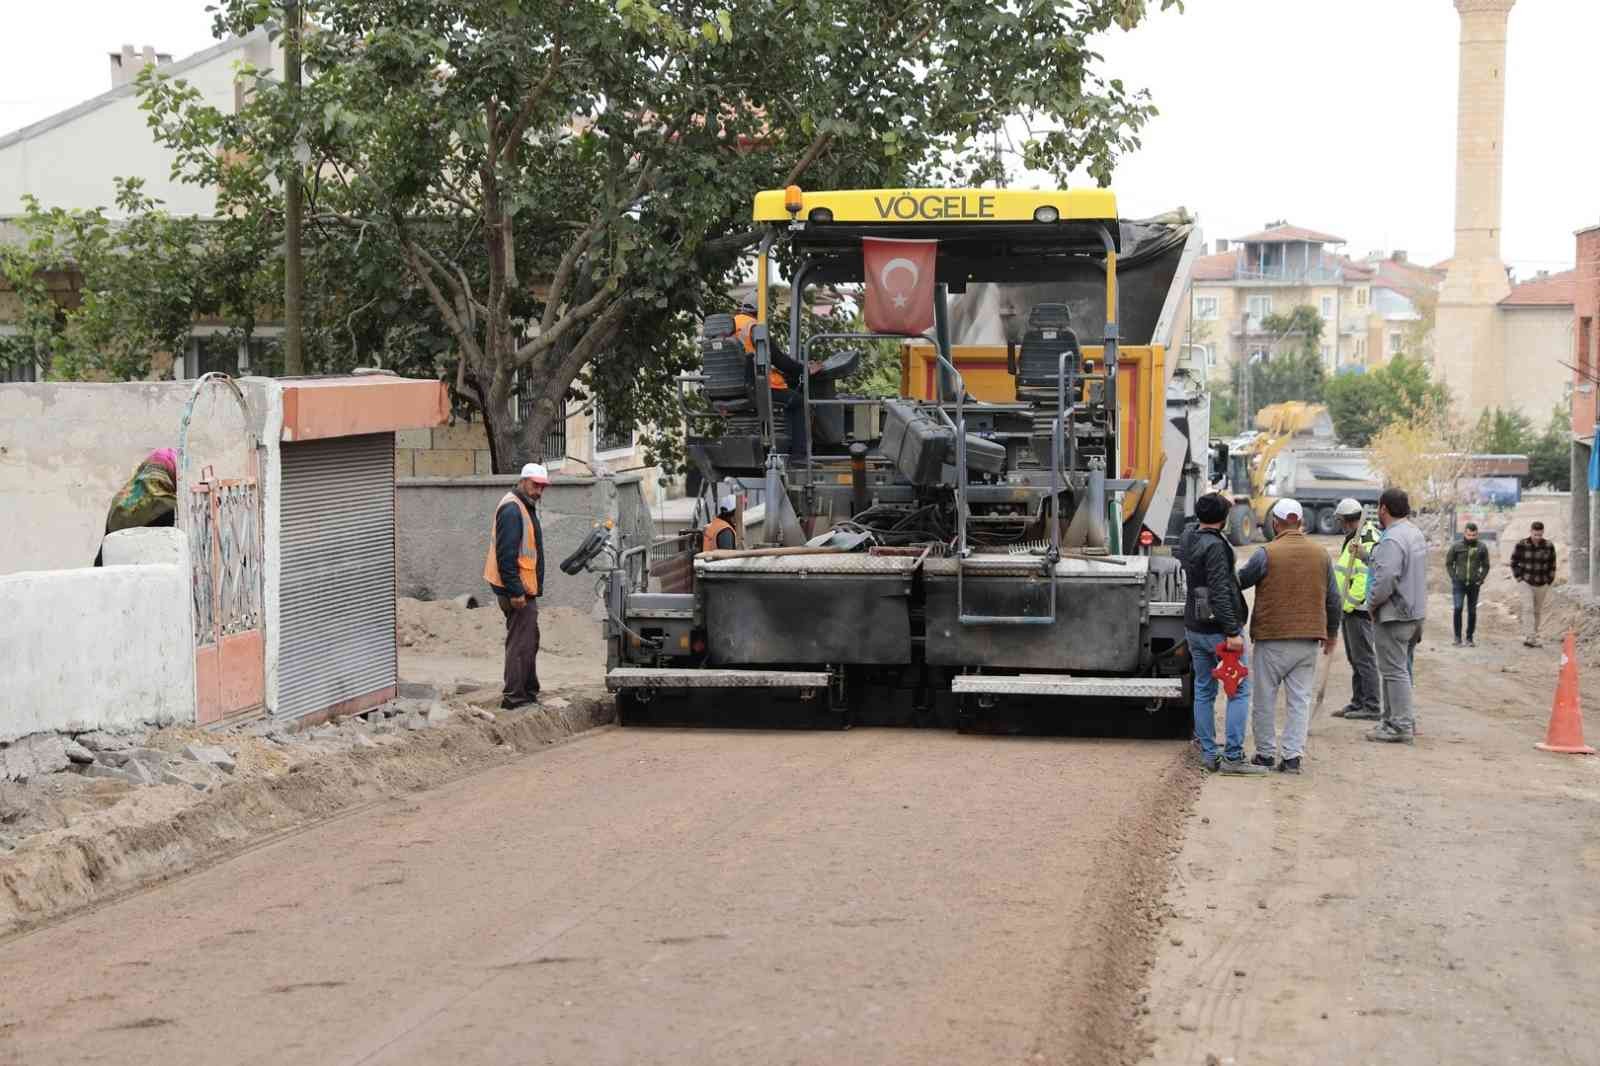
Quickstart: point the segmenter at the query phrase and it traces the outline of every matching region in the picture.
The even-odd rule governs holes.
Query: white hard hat
[[[735,495],[731,494],[725,494],[718,499],[718,508],[719,512],[730,512],[735,510],[737,506],[737,501]]]
[[[1345,498],[1340,500],[1335,509],[1338,516],[1345,517],[1360,516],[1363,512],[1363,505],[1353,498]]]
[[[551,482],[545,465],[538,463],[527,463],[522,468],[519,479],[533,480],[536,484],[547,485]]]
[[[1278,500],[1271,509],[1271,516],[1279,520],[1285,521],[1303,518],[1303,511],[1300,504],[1294,499],[1285,497]]]

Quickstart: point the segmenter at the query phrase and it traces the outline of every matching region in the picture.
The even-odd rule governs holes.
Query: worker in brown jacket
[[[1304,536],[1302,507],[1291,498],[1277,500],[1269,515],[1276,538],[1257,552],[1239,573],[1241,588],[1256,588],[1251,624],[1255,653],[1252,723],[1256,765],[1275,767],[1284,773],[1300,773],[1312,706],[1317,651],[1330,655],[1337,643],[1342,602],[1328,551]],[[1287,715],[1280,748],[1275,719],[1276,696],[1280,687],[1286,690]]]

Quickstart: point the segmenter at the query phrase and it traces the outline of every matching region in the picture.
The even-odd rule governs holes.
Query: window
[[[1364,360],[1366,355],[1366,347],[1365,338],[1359,337],[1356,340],[1356,350],[1355,355],[1358,360]]]
[[[1323,295],[1320,300],[1320,315],[1326,321],[1331,321],[1335,316],[1336,306],[1336,297],[1329,295]]]
[[[1213,368],[1217,366],[1218,359],[1216,350],[1208,346],[1202,346],[1202,350],[1204,357],[1204,363],[1209,368]]]
[[[1196,319],[1204,321],[1215,321],[1219,316],[1219,298],[1214,296],[1198,296],[1195,301],[1196,311]]]
[[[1253,295],[1248,298],[1248,314],[1254,321],[1272,314],[1272,299],[1270,295]]]
[[[634,434],[632,425],[609,425],[603,409],[597,401],[593,410],[593,424],[595,436],[595,450],[597,454],[601,453],[631,450],[634,442]]]
[[[1331,345],[1323,344],[1320,349],[1321,358],[1324,364],[1331,364],[1333,359],[1332,349]]]
[[[563,462],[567,454],[567,422],[569,415],[567,401],[564,396],[557,404],[557,415],[545,435],[539,460],[548,464]],[[515,399],[517,420],[522,423],[528,420],[532,415],[533,397],[523,391],[519,377]]]
[[[1368,301],[1368,290],[1363,287],[1358,287],[1355,291],[1355,304],[1359,307],[1363,307],[1367,305]]]
[[[1270,356],[1267,348],[1260,347],[1250,349],[1248,356],[1248,363],[1263,363],[1269,361]]]
[[[1403,334],[1397,331],[1389,332],[1388,343],[1389,356],[1393,356],[1399,354],[1403,348]]]
[[[1577,353],[1577,375],[1580,385],[1588,382],[1594,377],[1592,350],[1592,318],[1584,315],[1579,322]]]

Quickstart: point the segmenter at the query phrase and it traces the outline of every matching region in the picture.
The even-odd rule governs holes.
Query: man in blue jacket
[[[536,703],[540,687],[535,664],[540,642],[537,601],[544,588],[543,540],[536,505],[550,479],[544,465],[530,462],[523,467],[516,487],[501,498],[493,518],[484,574],[505,616],[507,627],[502,708],[510,710]]]
[[[1206,770],[1241,776],[1261,775],[1267,771],[1244,760],[1243,744],[1250,703],[1250,680],[1243,678],[1235,694],[1228,697],[1225,718],[1225,746],[1219,755],[1215,738],[1215,704],[1219,683],[1212,673],[1219,660],[1218,645],[1241,651],[1241,662],[1245,662],[1243,630],[1249,612],[1235,574],[1233,549],[1221,532],[1232,505],[1226,496],[1213,492],[1195,500],[1195,515],[1198,525],[1186,529],[1179,543],[1178,554],[1186,575],[1185,631],[1194,675],[1194,729]]]

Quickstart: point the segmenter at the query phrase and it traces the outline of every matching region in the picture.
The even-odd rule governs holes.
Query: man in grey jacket
[[[1381,495],[1378,514],[1385,533],[1373,549],[1367,603],[1377,627],[1377,657],[1383,697],[1382,719],[1366,739],[1380,742],[1413,744],[1415,725],[1411,661],[1426,613],[1426,542],[1422,533],[1409,518],[1409,501],[1405,491],[1391,487]]]

